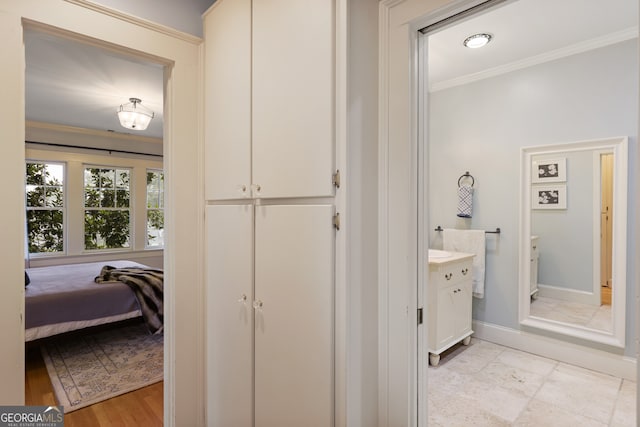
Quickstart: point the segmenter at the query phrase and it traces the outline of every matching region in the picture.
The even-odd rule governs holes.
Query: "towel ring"
[[[467,171],[466,170],[465,174],[461,175],[458,180],[458,187],[462,186],[461,185],[461,181],[465,178],[470,178],[471,180],[471,187],[473,187],[475,183],[475,180],[473,176]]]

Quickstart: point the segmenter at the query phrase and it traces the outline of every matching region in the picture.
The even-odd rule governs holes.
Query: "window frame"
[[[82,186],[82,200],[81,204],[82,212],[82,253],[89,253],[128,252],[134,251],[135,244],[134,240],[135,236],[134,220],[135,216],[135,197],[134,184],[135,168],[130,166],[103,165],[92,163],[82,163],[82,176],[81,180]],[[124,247],[104,248],[87,248],[85,240],[86,236],[86,215],[87,211],[128,211],[129,216],[128,227],[128,246]],[[87,198],[86,193],[87,188],[85,175],[88,169],[113,170],[115,175],[120,171],[128,171],[129,176],[128,191],[128,208],[117,207],[117,186],[114,181],[113,187],[115,207],[91,207],[86,205]],[[102,190],[103,188],[101,182],[97,189]]]
[[[29,159],[28,157],[25,161],[24,186],[24,205],[25,218],[24,222],[25,242],[25,253],[28,258],[67,256],[68,240],[67,220],[68,198],[68,178],[67,176],[68,166],[66,161]],[[62,201],[62,207],[48,207],[44,206],[38,207],[32,207],[28,206],[27,191],[27,164],[59,165],[62,166],[62,190],[63,194]],[[52,211],[57,210],[62,211],[62,251],[48,252],[30,252],[28,224],[28,211]],[[56,186],[49,186],[45,182],[43,186],[46,196],[46,188]]]
[[[165,173],[163,168],[146,168],[145,176],[148,180],[148,173],[160,173],[162,176],[162,185],[158,192],[159,199],[158,208],[149,208],[149,201],[148,182],[145,183],[145,237],[144,235],[145,243],[145,250],[155,250],[164,249],[164,235],[162,239],[162,244],[158,245],[149,245],[149,211],[161,211],[163,216],[163,226],[162,230],[164,231],[164,197],[165,193],[164,188],[164,183]]]

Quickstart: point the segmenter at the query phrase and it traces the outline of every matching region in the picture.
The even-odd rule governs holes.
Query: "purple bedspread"
[[[34,327],[65,322],[90,320],[127,313],[140,309],[137,300],[132,290],[125,284],[121,282],[95,283],[94,278],[99,275],[103,266],[110,265],[119,268],[130,267],[149,268],[148,266],[130,261],[107,261],[103,262],[76,264],[27,269],[31,282],[25,289],[25,325],[27,329]]]

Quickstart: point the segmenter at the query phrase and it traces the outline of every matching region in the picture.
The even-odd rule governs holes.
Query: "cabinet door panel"
[[[334,232],[332,224],[333,207],[328,205],[300,206],[256,206],[255,235],[255,299],[263,304],[255,312],[255,427],[331,426],[333,417],[333,298]]]
[[[438,308],[436,344],[436,348],[439,349],[445,346],[454,338],[455,328],[454,324],[456,315],[455,313],[454,288],[450,286],[445,287],[441,287],[438,289],[437,300]]]
[[[455,320],[454,322],[455,328],[454,334],[459,337],[471,331],[472,319],[472,285],[470,279],[464,282],[459,284],[454,288],[458,291],[457,292],[454,298],[455,304],[454,310]],[[469,265],[469,270],[472,268]]]
[[[278,197],[328,196],[333,194],[332,180],[334,149],[334,8],[332,0],[253,0],[253,138],[252,142],[253,160],[253,183],[261,188],[254,196],[263,198]]]
[[[205,197],[209,200],[240,199],[250,196],[251,170],[251,0],[218,0],[213,8],[204,18],[205,38],[205,115],[204,119],[205,133]]]
[[[207,352],[206,357],[207,379],[207,426],[232,427],[251,427],[253,422],[253,311],[252,306],[253,268],[253,205],[233,205],[231,206],[207,206],[206,211],[207,240],[206,325]]]

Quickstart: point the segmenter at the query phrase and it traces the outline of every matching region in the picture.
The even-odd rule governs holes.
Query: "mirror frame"
[[[519,299],[519,318],[522,326],[543,330],[585,340],[623,348],[625,347],[625,324],[626,302],[627,224],[628,136],[521,148],[520,204]],[[547,154],[551,155],[578,151],[606,151],[614,153],[613,178],[613,231],[612,254],[612,279],[617,285],[612,295],[612,331],[604,331],[530,315],[531,215],[531,166],[534,155]]]

